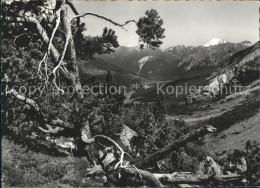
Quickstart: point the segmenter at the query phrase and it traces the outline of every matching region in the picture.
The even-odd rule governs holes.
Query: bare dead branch
[[[96,139],[97,138],[103,138],[110,141],[111,142],[118,148],[120,152],[124,152],[125,151],[121,148],[123,147],[120,147],[118,143],[109,137],[108,137],[104,135],[96,135],[92,138]]]
[[[101,19],[103,19],[111,23],[116,26],[118,26],[127,31],[127,30],[123,27],[129,23],[133,22],[136,23],[136,22],[135,20],[131,20],[127,21],[123,24],[120,24],[110,19],[103,16],[97,15],[99,14],[91,13],[85,13],[81,15],[77,15],[70,19],[72,20],[76,18],[83,17],[87,16],[88,15],[97,17]]]
[[[60,127],[53,127],[48,124],[45,124],[45,125],[47,129],[43,129],[42,127],[38,127],[38,129],[47,134],[50,134],[55,135],[64,130],[64,128]]]
[[[60,9],[56,11],[56,24],[54,28],[50,39],[49,39],[47,51],[44,56],[40,63],[39,62],[38,70],[38,74],[40,71],[40,69],[43,62],[47,63],[46,59],[50,51],[53,39],[58,28],[60,24],[60,15],[61,9]],[[47,70],[45,70],[46,72],[47,74]]]
[[[87,143],[89,144],[95,142],[97,138],[102,138],[107,140],[114,144],[119,150],[121,153],[119,162],[114,166],[114,169],[117,169],[119,167],[124,167],[124,155],[126,154],[130,157],[131,157],[128,153],[123,150],[122,147],[120,147],[118,143],[109,137],[108,137],[104,135],[95,135],[94,137],[90,138],[87,137],[86,134],[83,134],[82,136],[82,140]],[[126,163],[125,166],[128,166],[128,163]]]
[[[129,161],[125,161],[127,165],[122,165],[118,168],[114,168],[116,171],[116,173],[110,174],[110,179],[111,181],[128,183],[126,182],[130,180],[133,184],[135,182],[139,183],[142,182],[146,182],[146,185],[150,186],[159,187],[163,187],[168,185],[172,185],[191,184],[206,185],[213,181],[214,182],[229,182],[242,180],[243,176],[237,174],[221,175],[209,175],[185,173],[181,173],[175,172],[171,174],[157,174],[151,173],[145,170],[139,169],[129,163]],[[114,165],[114,161],[120,160],[114,153],[113,147],[108,147],[104,150],[99,152],[99,157],[101,158],[106,155],[102,162],[103,170],[107,172],[105,169],[110,165]],[[102,135],[96,135],[96,139],[98,138],[104,138],[110,141],[114,144],[117,145],[114,140],[106,136]],[[210,132],[214,130],[211,126],[207,126],[204,131]],[[91,175],[94,175],[100,171],[100,167],[98,170],[91,171]],[[200,133],[203,130],[198,129]],[[123,149],[119,146],[119,150]],[[92,139],[94,143],[95,139]]]
[[[164,185],[151,173],[147,171],[135,168],[120,168],[121,172],[122,172],[122,176],[130,178],[131,177],[133,177],[133,179],[136,177],[140,177],[140,180],[145,180],[148,184],[149,186],[156,187],[164,187]]]
[[[154,174],[147,171],[134,168],[122,168],[120,169],[122,172],[122,176],[129,177],[139,177],[141,176],[143,180],[147,181],[149,184],[149,186],[163,187],[164,185],[175,184],[196,184],[203,185],[207,184],[211,181],[220,181],[225,182],[237,180],[242,180],[243,176],[235,174],[225,175],[218,175],[214,176],[204,175],[201,176],[196,174],[186,174],[175,172],[171,174]]]
[[[49,53],[53,39],[58,28],[60,24],[61,18],[60,17],[61,9],[60,9],[56,11],[56,24],[53,30],[51,37],[49,41],[47,52],[48,53]]]
[[[77,10],[72,2],[68,0],[66,0],[66,4],[68,4],[73,12],[74,12],[75,15],[79,15],[78,11]],[[79,27],[80,23],[80,17],[78,17],[77,20],[77,27]]]

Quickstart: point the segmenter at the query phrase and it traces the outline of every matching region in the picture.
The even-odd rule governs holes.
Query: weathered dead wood
[[[74,86],[75,91],[83,97],[82,93],[81,95],[82,87],[80,81],[79,75],[79,71],[78,67],[76,54],[74,42],[72,34],[71,23],[70,19],[68,15],[68,11],[67,9],[66,2],[63,2],[63,4],[61,8],[61,22],[63,26],[64,31],[66,35],[66,39],[68,40],[67,50],[65,52],[69,54],[69,58],[67,61],[67,68],[70,79],[72,86]]]
[[[82,140],[89,144],[97,142],[97,138],[105,139],[114,144],[121,154],[120,157],[116,156],[114,150],[110,148],[104,149],[104,152],[100,151],[100,158],[102,158],[102,166],[106,166],[104,170],[108,175],[114,177],[107,178],[112,180],[116,183],[125,183],[125,181],[130,180],[133,184],[136,180],[137,184],[141,182],[147,185],[151,186],[162,187],[168,184],[199,184],[203,185],[208,184],[212,181],[227,181],[231,179],[238,179],[242,177],[237,175],[233,175],[209,176],[201,176],[193,174],[181,174],[176,172],[172,174],[154,174],[136,167],[136,164],[138,164],[143,167],[144,166],[148,166],[155,163],[152,162],[159,160],[164,157],[172,151],[177,149],[182,146],[188,142],[199,138],[200,137],[212,132],[216,129],[208,125],[192,132],[182,137],[175,142],[163,148],[151,155],[146,158],[139,164],[139,158],[136,163],[131,163],[136,160],[125,161],[123,166],[124,156],[124,150],[118,145],[116,141],[106,136],[102,135],[97,135],[90,138],[87,136],[82,135]],[[92,176],[94,173],[92,170]]]
[[[144,157],[141,156],[134,159],[131,163],[140,168],[146,168],[153,165],[158,161],[162,159],[173,151],[178,149],[183,146],[187,143],[195,140],[207,134],[214,132],[216,129],[213,127],[209,125],[207,125],[183,136],[179,139],[168,145],[151,154]]]
[[[74,2],[72,2],[68,0],[66,0],[66,4],[68,4],[71,9],[74,13],[75,15],[79,15],[79,14],[73,3]],[[77,27],[79,27],[80,23],[80,17],[78,17],[77,20]]]
[[[178,149],[180,147],[191,141],[195,140],[207,134],[214,132],[216,130],[213,126],[207,125],[192,132],[185,135],[179,139],[172,143],[160,149],[156,152],[145,157],[140,156],[134,159],[130,159],[130,161],[129,162],[139,168],[146,168],[153,165],[158,161],[162,159],[173,151]],[[124,158],[124,154],[126,154],[126,153],[117,143],[117,142],[110,138],[106,136],[102,135],[97,135],[91,138],[90,138],[83,133],[85,132],[82,132],[82,140],[88,144],[96,142],[96,138],[103,138],[109,141],[115,145],[119,150],[121,154],[121,156],[119,162],[115,168],[117,168],[119,164],[122,168]]]
[[[136,23],[136,21],[134,20],[129,20],[122,24],[116,22],[106,17],[93,13],[84,13],[84,14],[73,16],[75,17],[71,18],[71,20],[82,17],[88,16],[88,15],[97,17],[98,18],[103,19],[111,23],[116,26],[120,27],[125,30],[127,30],[123,27],[129,23],[133,22]]]
[[[82,132],[82,141],[87,142],[85,143],[90,144],[96,142],[96,139],[105,139],[107,140],[116,146],[118,150],[119,150],[121,154],[120,153],[120,158],[116,165],[115,164],[114,169],[117,169],[119,167],[123,167],[125,165],[128,165],[128,163],[127,161],[124,165],[124,159],[125,154],[126,154],[131,157],[128,153],[123,150],[118,143],[109,137],[108,137],[104,135],[95,135],[94,137],[90,138],[85,134],[87,133]]]
[[[57,30],[60,24],[60,15],[61,9],[58,9],[56,12],[56,23],[51,35],[51,36],[48,43],[48,47],[46,53],[45,53],[43,58],[40,62],[38,66],[38,74],[41,79],[43,74],[41,70],[42,69],[42,65],[44,62],[45,66],[45,84],[47,85],[49,83],[48,66],[48,58],[47,60],[52,44],[53,46],[53,40]],[[59,91],[61,91],[59,87],[57,87],[56,80],[56,74],[54,74],[54,81],[53,79],[54,84]],[[61,59],[58,64],[60,64],[63,60],[63,58],[61,62]]]
[[[202,176],[195,174],[184,174],[175,172],[171,174],[153,174],[156,178],[163,182],[165,183],[163,184],[177,183],[198,184],[204,184],[204,185],[210,182],[211,181],[228,181],[232,179],[240,179],[243,177],[240,175],[235,174],[229,175],[220,175],[212,176],[206,175]]]
[[[187,184],[196,185],[210,185],[210,183],[217,182],[221,183],[237,181],[243,179],[243,176],[235,174],[225,175],[217,175],[213,176],[209,175],[202,175],[187,173],[181,173],[175,172],[171,174],[161,174],[151,173],[145,170],[139,169],[132,165],[128,164],[120,167],[116,169],[112,166],[116,163],[114,162],[120,160],[114,154],[114,150],[110,147],[103,150],[105,151],[100,153],[100,157],[104,156],[104,152],[106,153],[105,157],[102,162],[101,166],[106,167],[102,169],[108,177],[108,181],[113,181],[109,183],[115,184],[118,186],[146,185],[154,187],[162,187],[171,185],[176,185],[178,186],[182,184],[189,185]],[[100,165],[99,168],[93,167],[90,171],[90,175],[94,176],[95,174],[100,172]]]
[[[206,175],[202,176],[195,174],[183,174],[176,172],[175,172],[171,174],[154,174],[147,171],[138,169],[133,167],[128,167],[130,168],[120,168],[122,178],[132,178],[131,181],[143,181],[147,183],[150,186],[162,187],[167,185],[174,184],[190,184],[207,185],[211,182],[225,182],[237,180],[242,180],[243,176],[235,174],[227,175],[208,176]]]
[[[158,178],[157,178],[151,173],[147,171],[130,167],[132,168],[120,168],[121,172],[121,174],[122,178],[126,178],[124,177],[131,178],[132,176],[132,181],[137,180],[145,181],[147,184],[147,185],[155,187],[163,187],[163,185],[159,180]]]
[[[56,135],[65,129],[61,127],[53,127],[48,124],[45,124],[45,127],[48,129],[43,129],[42,127],[38,127],[38,129],[42,131],[44,133],[49,134]]]

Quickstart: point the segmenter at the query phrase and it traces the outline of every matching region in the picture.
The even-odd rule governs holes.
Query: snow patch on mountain
[[[146,63],[147,62],[153,58],[153,56],[148,56],[144,57],[138,61],[139,70],[138,73],[139,74],[142,69],[142,68]]]
[[[249,47],[250,46],[253,44],[249,41],[244,41],[239,44],[242,44]]]
[[[213,39],[208,42],[209,43],[204,44],[204,47],[209,47],[210,46],[222,44],[227,42],[226,41],[218,38],[213,38]]]

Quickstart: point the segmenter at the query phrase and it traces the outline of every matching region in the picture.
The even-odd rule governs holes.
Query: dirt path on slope
[[[233,102],[233,106],[232,104],[227,105],[226,103],[225,106],[222,104],[221,103],[219,107],[223,107],[221,108],[216,108],[208,112],[206,110],[200,114],[197,114],[197,116],[202,115],[202,113],[206,113],[208,114],[203,116],[197,117],[188,117],[184,115],[173,116],[169,115],[166,116],[166,120],[183,120],[187,123],[191,124],[196,123],[201,121],[205,121],[210,119],[211,118],[219,117],[225,113],[230,111],[237,105],[236,102]],[[249,100],[247,99],[243,99],[244,96],[249,95],[251,91],[258,90],[260,89],[260,85],[256,85],[256,86],[251,88],[244,91],[233,94],[226,97],[225,100],[226,102],[229,99],[236,99],[240,102],[242,102],[244,100]],[[225,108],[229,106],[229,108],[227,109]],[[239,99],[239,97],[242,97],[240,100]],[[251,87],[253,85],[252,83]]]
[[[193,123],[195,122],[209,120],[210,118],[214,118],[220,116],[225,113],[231,110],[232,109],[224,111],[217,113],[208,115],[201,117],[188,118],[183,116],[171,116],[167,115],[166,118],[166,120],[183,120],[188,123]]]

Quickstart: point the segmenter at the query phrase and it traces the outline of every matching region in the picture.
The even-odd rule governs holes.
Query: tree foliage
[[[152,9],[145,12],[145,16],[140,18],[137,23],[137,26],[138,28],[136,32],[139,36],[140,37],[140,41],[144,43],[147,47],[152,48],[159,48],[162,43],[161,39],[165,38],[164,33],[165,29],[163,27],[162,29],[163,21],[160,17],[157,11],[153,9]],[[145,45],[141,44],[141,48],[145,47],[143,46]]]
[[[89,59],[90,57],[91,59],[94,54],[102,55],[100,54],[108,54],[114,52],[115,52],[115,47],[116,49],[119,45],[115,31],[106,27],[103,30],[103,32],[101,36],[94,36],[96,37],[90,36],[85,36],[83,32],[87,32],[87,30],[84,23],[80,23],[80,26],[76,26],[75,20],[72,24],[73,34],[74,32],[75,47],[78,58],[85,59]]]

